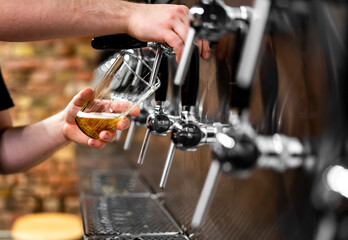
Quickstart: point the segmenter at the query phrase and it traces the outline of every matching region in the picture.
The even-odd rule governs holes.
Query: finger
[[[182,41],[183,42],[187,41],[186,40],[189,28],[189,23],[187,22],[179,21],[179,22],[173,25],[173,30],[178,36]]]
[[[137,106],[133,109],[132,110],[129,114],[131,116],[138,116],[140,113],[140,108]]]
[[[130,123],[129,119],[125,117],[125,118],[122,119],[122,120],[118,122],[116,127],[117,127],[118,130],[124,130],[128,128],[129,128]]]
[[[94,92],[91,88],[87,88],[82,90],[73,98],[72,102],[75,106],[82,107],[85,103],[93,98]]]
[[[88,141],[88,145],[93,148],[100,149],[104,147],[105,147],[106,144],[107,143],[99,140],[91,139],[89,139]]]
[[[186,26],[190,26],[189,10],[189,8],[187,6],[181,5],[179,10],[176,10],[180,13],[178,14],[180,19]]]
[[[199,55],[202,56],[203,48],[203,40],[199,39],[195,41],[197,46],[198,46],[199,51]]]
[[[103,141],[107,142],[111,142],[115,140],[116,138],[116,134],[115,132],[107,131],[102,131],[99,135],[100,139]]]
[[[108,104],[104,105],[104,110],[102,111],[106,112],[117,113],[121,113],[128,109],[128,107],[132,104],[126,101],[112,101]],[[134,106],[132,110],[128,113],[130,114],[128,115],[135,116],[139,115],[140,111],[139,107],[138,106]]]
[[[129,107],[131,103],[126,101],[110,101],[109,104],[104,105],[105,111],[106,112],[110,112],[119,113],[123,112]]]
[[[172,47],[176,55],[176,59],[178,63],[179,62],[184,46],[184,42],[175,32],[171,30],[172,31],[167,31],[164,36],[164,40],[168,45]]]
[[[209,42],[205,40],[203,40],[202,43],[202,51],[200,55],[204,60],[205,60],[209,59],[210,55],[210,49]]]

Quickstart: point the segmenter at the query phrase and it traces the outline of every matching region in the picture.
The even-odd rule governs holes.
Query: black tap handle
[[[158,101],[162,101],[162,102],[166,101],[166,98],[168,86],[169,71],[168,64],[168,58],[166,54],[163,54],[160,65],[159,69],[158,76],[161,82],[161,83],[160,87],[156,90],[155,95],[155,100]]]
[[[230,84],[231,90],[230,104],[230,108],[237,108],[240,112],[244,109],[250,108],[249,107],[251,89],[249,88],[246,89],[241,87],[237,84],[235,83],[237,82],[236,75],[238,70],[238,66],[241,58],[241,52],[245,41],[246,31],[245,33],[242,29],[238,29],[235,33],[235,45],[233,53],[231,56],[233,60],[232,69],[232,79],[231,77],[232,84]]]
[[[199,50],[197,46],[195,44],[192,54],[190,65],[189,64],[188,70],[184,84],[181,89],[182,106],[195,106],[198,92],[199,82]]]
[[[116,34],[112,35],[108,35],[104,36],[96,37],[92,39],[91,44],[94,49],[103,50],[115,50],[130,49],[146,47],[148,43],[140,41],[126,34]]]

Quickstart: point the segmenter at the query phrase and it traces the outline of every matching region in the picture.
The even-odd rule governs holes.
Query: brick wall
[[[0,42],[0,64],[4,78],[15,104],[10,112],[15,126],[19,126],[36,122],[57,113],[65,107],[74,95],[89,84],[92,77],[92,72],[95,67],[98,52],[90,47],[90,39],[86,38],[70,39],[34,42],[28,43],[10,43]],[[79,206],[77,188],[77,176],[75,158],[75,144],[72,143],[59,151],[41,164],[24,173],[9,175],[0,175],[0,230],[9,229],[14,219],[19,216],[26,213],[52,211],[67,212],[79,214]]]

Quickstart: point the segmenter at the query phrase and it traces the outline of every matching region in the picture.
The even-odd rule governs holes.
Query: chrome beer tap
[[[136,117],[131,119],[130,124],[127,135],[124,145],[123,149],[125,150],[129,150],[131,145],[135,130],[136,125],[140,126],[144,126],[146,125],[146,121],[148,117],[150,114],[149,110],[144,108],[141,108],[141,112],[140,112],[139,116]],[[163,53],[163,47],[161,44],[157,44],[157,46],[156,55],[153,63],[153,67],[150,78],[150,82],[154,81],[157,76],[159,69]]]
[[[155,94],[155,98],[156,104],[154,112],[148,116],[146,123],[147,129],[142,146],[140,152],[138,160],[138,164],[143,164],[148,146],[151,134],[158,136],[166,136],[174,122],[178,117],[170,115],[166,110],[166,97],[168,89],[169,73],[169,68],[170,66],[168,62],[168,55],[163,55],[158,75],[161,80],[161,84],[160,88],[156,90]]]
[[[215,125],[223,125],[218,123],[210,124],[205,124],[201,123],[196,119],[195,106],[198,91],[199,77],[199,62],[198,49],[197,46],[194,50],[193,58],[191,60],[189,71],[187,76],[188,80],[184,84],[181,89],[182,107],[180,120],[174,123],[172,129],[171,140],[172,140],[165,164],[160,183],[160,188],[164,188],[166,184],[172,163],[176,148],[185,151],[195,151],[200,146],[204,144],[211,144],[215,138],[215,134],[217,126]]]
[[[223,0],[203,0],[189,10],[190,23],[191,26],[186,39],[181,61],[180,62],[174,82],[177,85],[182,85],[187,71],[188,62],[191,57],[194,44],[195,36],[210,41],[216,41],[223,35],[230,32],[234,32],[242,27],[244,28],[248,28],[248,33],[243,48],[242,58],[239,71],[238,69],[238,84],[242,87],[246,88],[250,86],[251,81],[259,52],[262,39],[268,17],[271,1],[269,0],[255,0],[253,8],[243,6],[236,8],[230,7],[224,4]]]
[[[216,183],[220,171],[227,173],[235,177],[248,177],[252,171],[257,168],[266,168],[281,172],[308,164],[313,161],[313,157],[310,155],[309,150],[305,143],[296,138],[280,134],[268,135],[260,135],[255,132],[249,122],[245,120],[235,113],[230,113],[230,124],[229,128],[223,128],[217,129],[214,143],[211,145],[213,158],[198,202],[191,222],[192,227],[198,227],[202,222],[209,205]]]
[[[172,140],[165,164],[160,183],[160,187],[164,188],[167,180],[172,163],[176,147],[177,147],[183,150],[195,150],[200,141],[202,137],[202,133],[195,117],[194,108],[198,92],[199,76],[199,64],[198,47],[195,47],[195,54],[193,54],[193,58],[191,59],[190,70],[186,78],[193,78],[186,82],[181,88],[181,100],[182,108],[180,120],[173,124],[171,138]]]

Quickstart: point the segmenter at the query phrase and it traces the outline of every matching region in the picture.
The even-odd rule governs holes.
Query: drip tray
[[[158,236],[144,236],[140,237],[132,236],[111,237],[112,238],[104,237],[86,237],[85,240],[186,240],[190,239],[186,237],[181,235],[169,236],[171,235],[160,235]]]
[[[181,239],[181,230],[160,203],[155,195],[143,196],[135,196],[137,195],[129,196],[116,195],[114,196],[86,196],[80,197],[82,214],[85,234],[86,237],[94,237],[92,239],[136,239],[138,236],[138,239]],[[116,237],[124,237],[122,238],[114,238]],[[161,235],[165,238],[160,238]]]
[[[80,201],[81,211],[84,228],[84,235],[85,239],[94,240],[107,240],[111,239],[126,240],[174,240],[189,239],[183,233],[178,225],[161,203],[157,196],[151,192],[151,188],[148,187],[141,177],[138,171],[131,170],[109,171],[89,171],[80,172],[79,182],[80,190]]]
[[[140,175],[138,171],[128,170],[121,170],[112,172],[108,171],[104,171],[86,172],[80,175],[79,181],[80,189],[80,195],[108,196],[115,195],[141,194],[145,194],[149,195],[150,190],[143,182],[140,178]]]

